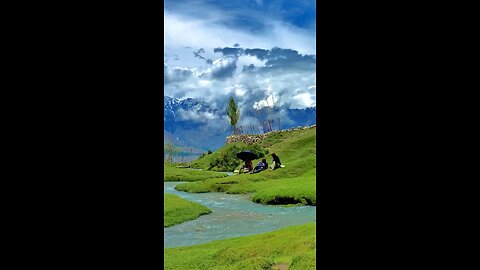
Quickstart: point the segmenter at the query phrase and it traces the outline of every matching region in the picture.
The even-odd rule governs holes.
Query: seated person
[[[274,161],[272,161],[274,165],[273,165],[272,169],[274,170],[281,167],[281,163],[279,157],[274,153],[271,154],[273,160]]]
[[[249,172],[253,170],[253,166],[251,161],[249,160],[245,160],[245,164],[241,166],[240,171],[239,169],[239,174],[244,173],[245,173]]]
[[[251,173],[254,174],[252,173],[257,173],[263,170],[266,170],[268,168],[268,164],[265,158],[263,159],[262,160],[262,161],[258,163],[258,164]]]

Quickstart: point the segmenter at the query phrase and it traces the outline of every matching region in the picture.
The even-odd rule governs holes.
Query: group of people
[[[265,158],[263,158],[254,169],[251,161],[247,159],[245,160],[245,164],[240,168],[239,173],[239,174],[243,173],[247,173],[250,172],[250,174],[257,173],[268,169],[268,164]],[[281,163],[279,157],[274,153],[271,154],[272,158],[272,162],[273,164],[272,169],[274,170],[281,167]]]

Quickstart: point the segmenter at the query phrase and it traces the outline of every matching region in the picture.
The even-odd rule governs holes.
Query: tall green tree
[[[233,98],[234,97],[230,97],[229,103],[227,104],[226,109],[226,113],[229,119],[231,127],[231,132],[229,133],[232,133],[232,129],[234,134],[237,134],[237,124],[239,120],[240,115],[240,111],[238,107]]]

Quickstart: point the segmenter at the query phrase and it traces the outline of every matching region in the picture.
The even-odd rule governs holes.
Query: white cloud
[[[253,108],[257,110],[262,108],[269,107],[273,107],[274,103],[274,99],[272,95],[270,96],[269,96],[264,100],[259,101],[254,103],[253,106]]]
[[[274,100],[276,106],[300,107],[315,104],[316,75],[314,70],[309,67],[301,69],[297,64],[288,67],[288,72],[282,69],[246,72],[242,72],[244,67],[252,64],[257,68],[264,68],[266,63],[255,56],[247,55],[241,55],[237,58],[212,52],[214,48],[232,47],[236,42],[243,48],[258,48],[270,50],[275,46],[295,50],[302,54],[315,54],[315,34],[284,23],[261,18],[267,26],[266,31],[251,33],[220,24],[219,21],[225,21],[229,15],[213,8],[209,9],[204,8],[200,10],[206,14],[202,17],[195,17],[184,15],[167,10],[164,13],[164,51],[167,55],[168,74],[171,78],[171,82],[164,85],[164,95],[181,99],[189,97],[204,100],[219,108],[223,108],[225,96],[233,95],[241,106],[250,110],[254,107],[258,108],[272,105]],[[193,51],[198,52],[201,47],[205,50],[201,57],[213,60],[213,64],[207,64],[206,60],[194,56]],[[178,55],[179,60],[174,61],[174,55]],[[184,115],[193,118],[197,116]]]
[[[169,50],[174,51],[170,48],[183,48],[187,46],[199,46],[207,51],[219,47],[228,47],[238,42],[243,47],[269,49],[276,46],[286,48],[290,48],[298,51],[303,54],[315,54],[316,41],[315,34],[287,24],[274,21],[265,21],[268,31],[261,33],[252,33],[228,27],[217,23],[217,19],[207,16],[203,19],[189,17],[166,11],[164,14],[164,51]]]
[[[294,99],[298,101],[296,104],[298,106],[294,106],[291,108],[300,108],[311,107],[315,105],[315,101],[312,99],[312,95],[309,93],[301,93],[294,96]]]
[[[213,68],[205,69],[201,72],[190,69],[192,76],[184,77],[184,81],[177,81],[164,86],[164,91],[165,95],[178,98],[186,98],[188,97],[201,99],[215,106],[221,107],[223,101],[218,104],[217,100],[222,99],[226,96],[234,95],[239,105],[250,110],[273,105],[278,106],[287,106],[291,108],[298,108],[311,106],[315,106],[316,98],[315,92],[316,74],[311,71],[301,71],[291,70],[287,72],[277,71],[266,74],[238,72],[241,68],[238,64],[235,76],[221,80],[217,80],[210,77]]]
[[[181,120],[191,120],[197,122],[206,122],[209,120],[213,120],[219,118],[218,116],[211,112],[191,111],[186,111],[180,108],[178,111],[179,116]]]
[[[204,87],[208,87],[212,85],[212,82],[208,80],[199,80],[198,82],[200,86]]]
[[[237,65],[241,68],[245,67],[243,66],[248,66],[252,64],[256,67],[265,67],[265,61],[263,61],[259,59],[255,56],[246,55],[242,55],[238,57],[238,60]]]

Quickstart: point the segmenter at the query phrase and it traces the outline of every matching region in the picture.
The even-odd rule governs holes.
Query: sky
[[[179,99],[194,98],[204,100],[216,108],[224,108],[232,95],[242,111],[248,111],[274,105],[289,108],[302,108],[316,106],[316,10],[315,1],[267,0],[234,0],[222,1],[200,0],[164,0],[164,95]]]

